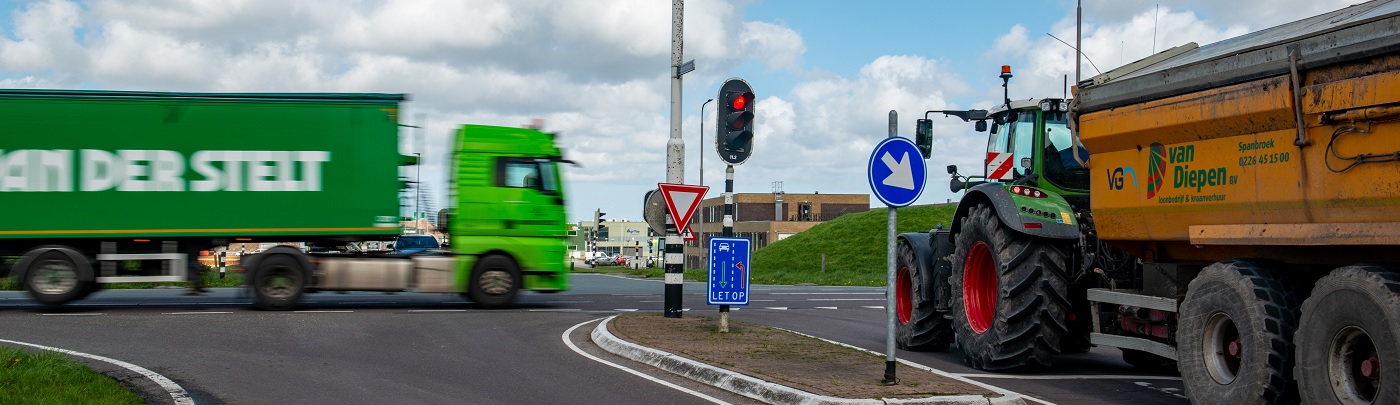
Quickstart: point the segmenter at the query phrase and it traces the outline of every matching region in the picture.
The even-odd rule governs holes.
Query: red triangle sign
[[[693,215],[697,210],[709,187],[682,184],[664,183],[657,183],[661,192],[667,208],[678,230],[686,229]]]

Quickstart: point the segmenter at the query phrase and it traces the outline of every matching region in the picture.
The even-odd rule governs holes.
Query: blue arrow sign
[[[712,305],[747,305],[749,300],[750,260],[750,240],[745,238],[714,237],[710,239],[709,252],[709,280],[707,294],[707,304]]]
[[[916,145],[905,137],[890,137],[879,143],[873,151],[868,164],[868,178],[872,190],[879,200],[892,207],[903,207],[912,204],[922,193],[927,176],[927,167]]]

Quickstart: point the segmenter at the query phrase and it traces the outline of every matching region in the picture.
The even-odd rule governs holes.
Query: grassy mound
[[[821,285],[884,286],[886,279],[886,258],[888,223],[888,209],[881,208],[859,213],[847,214],[767,246],[754,252],[752,282],[756,284],[787,284],[810,283]],[[897,233],[926,232],[937,224],[949,225],[957,204],[936,204],[905,207],[898,210]],[[823,253],[826,261],[824,272],[821,265]]]

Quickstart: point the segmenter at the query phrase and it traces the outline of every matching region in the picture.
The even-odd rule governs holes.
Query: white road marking
[[[769,293],[775,295],[882,295],[886,293],[882,292],[831,292],[827,293],[819,292],[801,292],[797,293]]]
[[[817,307],[814,308],[818,309],[823,309],[836,310],[839,308],[837,307],[828,307],[821,306]]]
[[[581,309],[571,308],[564,309],[530,309],[526,312],[562,312],[581,311]]]
[[[42,316],[100,316],[106,314],[100,313],[43,313]]]
[[[1163,380],[1180,381],[1181,377],[1171,376],[1118,375],[1045,375],[1001,374],[982,374],[967,373],[963,374],[952,374],[954,375],[966,378],[999,379],[1040,380],[1074,380],[1097,379],[1106,379],[1119,380],[1123,379],[1142,380]]]
[[[183,312],[163,313],[161,314],[168,315],[189,315],[212,314],[232,314],[232,312],[218,312],[213,311],[209,312]]]
[[[1016,395],[1027,400],[1047,405],[1055,405],[1046,401],[999,387],[969,379],[956,374],[950,373],[921,364],[904,359],[895,359],[900,363],[919,369],[981,387],[1009,396]],[[814,336],[786,329],[777,328],[811,338],[877,355],[884,356],[885,354],[844,343],[821,338]]]
[[[637,309],[613,309],[616,311],[629,312],[634,312],[639,310]]]
[[[1135,382],[1136,385],[1146,388],[1159,391],[1164,393],[1178,397],[1184,399],[1190,399],[1185,396],[1177,393],[1182,390],[1176,388],[1162,387],[1163,388],[1153,387],[1151,383],[1145,382]]]
[[[69,355],[84,357],[110,363],[127,369],[142,375],[150,379],[171,395],[173,401],[180,405],[191,405],[195,403],[186,390],[171,380],[157,373],[134,364],[101,356],[57,348],[22,342],[0,339],[0,342],[22,345],[53,351]]]
[[[874,309],[878,309],[882,310],[886,308],[883,306],[863,306],[860,308]]]
[[[817,298],[812,299],[808,299],[805,301],[883,301],[886,299],[874,299],[852,298],[827,298],[823,299]]]
[[[577,353],[587,358],[621,370],[662,385],[700,398],[718,404],[729,404],[721,400],[687,388],[679,386],[669,382],[652,377],[624,366],[607,361],[587,353],[583,351],[572,342],[569,337],[573,331],[584,325],[608,318],[598,319],[587,321],[577,324],[565,331],[561,337],[564,343],[571,349]]]
[[[292,311],[295,313],[352,313],[355,311],[347,310],[302,310],[298,311]]]
[[[408,310],[408,312],[413,313],[417,312],[420,313],[446,312],[466,312],[466,309],[430,309],[428,310]]]

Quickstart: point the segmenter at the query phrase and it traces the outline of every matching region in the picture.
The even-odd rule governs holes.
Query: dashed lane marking
[[[788,310],[788,307],[765,307],[765,309],[774,310]]]
[[[878,309],[882,310],[886,308],[883,306],[863,306],[860,308],[874,309]]]
[[[565,309],[532,309],[526,310],[529,312],[570,312],[581,311],[581,309],[573,308],[569,308]]]
[[[446,312],[466,312],[466,309],[430,309],[426,310],[410,310],[407,312],[414,313],[423,313]]]
[[[97,316],[106,315],[103,313],[44,313],[38,315],[45,316]]]
[[[999,374],[976,374],[969,373],[965,374],[952,374],[957,376],[967,378],[990,379],[1045,380],[1077,380],[1100,379],[1125,380],[1159,380],[1180,381],[1182,378],[1175,376],[1157,376],[1135,375],[1034,375],[1012,374],[1003,375]]]
[[[292,311],[295,313],[352,313],[355,311],[347,310],[302,310],[298,311]]]
[[[839,308],[837,307],[830,307],[821,306],[817,307],[814,308],[818,309],[823,309],[836,310]]]
[[[164,315],[191,315],[214,314],[232,314],[232,312],[209,311],[211,312],[183,312],[161,313]]]
[[[886,300],[882,298],[878,299],[853,298],[835,298],[819,299],[813,298],[815,299],[807,299],[807,301],[883,301]]]

